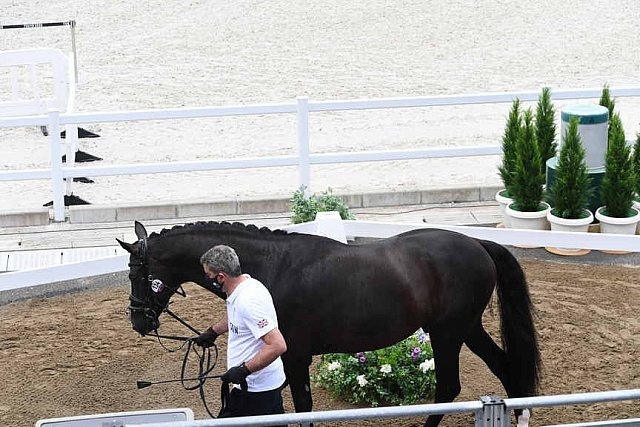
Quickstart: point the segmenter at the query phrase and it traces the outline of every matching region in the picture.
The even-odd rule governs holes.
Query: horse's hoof
[[[517,417],[517,427],[529,427],[530,413],[529,409],[523,409],[522,414]]]

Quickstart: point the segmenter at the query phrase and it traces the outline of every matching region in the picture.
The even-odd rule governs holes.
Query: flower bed
[[[327,354],[322,356],[313,380],[338,397],[355,404],[367,404],[371,406],[411,404],[432,397],[435,390],[435,364],[428,334],[419,332],[390,347],[373,351],[350,354]]]

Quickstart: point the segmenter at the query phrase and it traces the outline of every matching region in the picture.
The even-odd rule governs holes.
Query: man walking
[[[228,371],[222,377],[223,381],[234,384],[227,406],[220,415],[220,418],[275,414],[284,413],[281,392],[285,377],[281,356],[287,349],[285,341],[278,327],[276,312],[271,295],[262,283],[246,274],[242,274],[239,258],[233,248],[223,245],[219,245],[210,249],[201,256],[200,261],[207,277],[213,280],[227,295],[226,303],[227,311],[223,317],[195,339],[196,344],[206,347],[212,346],[219,335],[228,332],[227,360]],[[246,390],[242,390],[239,385],[246,383]]]

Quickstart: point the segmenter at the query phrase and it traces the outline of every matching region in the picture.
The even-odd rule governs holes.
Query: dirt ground
[[[113,287],[75,294],[17,302],[0,307],[0,354],[3,373],[0,391],[0,426],[33,426],[38,419],[101,413],[166,408],[191,407],[198,419],[207,416],[196,391],[184,391],[179,384],[156,385],[142,390],[136,389],[136,380],[162,380],[178,378],[183,351],[168,353],[153,340],[139,337],[131,328],[124,313],[129,286],[114,283]],[[640,269],[633,267],[592,266],[528,260],[522,262],[527,274],[538,316],[537,320],[543,363],[542,393],[547,395],[606,390],[640,388],[640,279]],[[606,419],[640,417],[640,405],[629,402],[542,409],[536,410],[531,422],[533,426]],[[482,362],[465,348],[461,357],[462,392],[456,401],[475,400],[482,395],[495,394],[505,396],[504,391]],[[215,297],[194,286],[187,286],[188,299],[177,298],[172,309],[201,329],[218,316],[223,306]],[[315,410],[342,409],[351,406],[335,400],[316,385],[313,390]],[[339,426],[421,425],[424,420],[416,418],[335,423]],[[441,426],[473,425],[472,415],[446,416]],[[496,310],[485,313],[485,324],[495,334],[499,317]],[[173,321],[163,317],[167,331],[186,333],[181,327],[168,328]],[[211,391],[210,406],[214,412],[218,409],[217,395]],[[287,411],[293,411],[288,388],[284,393]],[[224,345],[221,346],[220,370],[224,368]],[[219,384],[211,380],[212,391]]]

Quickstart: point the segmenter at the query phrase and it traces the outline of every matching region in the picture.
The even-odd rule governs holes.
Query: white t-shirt
[[[276,313],[271,295],[263,284],[247,275],[243,275],[248,278],[240,283],[227,299],[228,335],[227,368],[237,366],[253,358],[265,344],[260,338],[272,330],[278,327]],[[281,386],[285,382],[285,377],[282,360],[279,356],[274,362],[264,368],[251,374],[247,377],[248,391],[255,392],[272,390]]]

